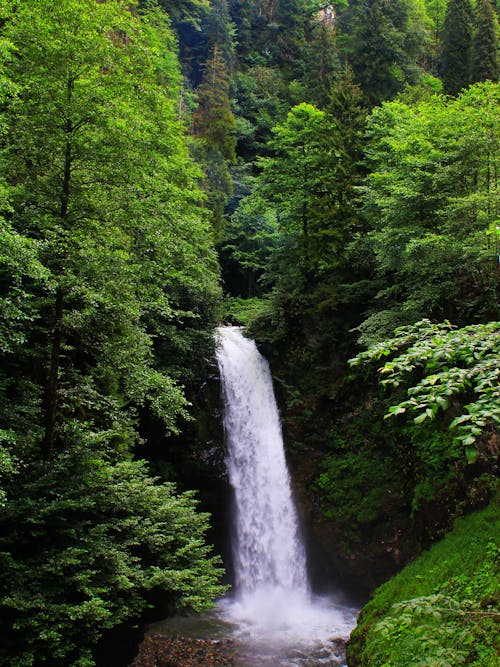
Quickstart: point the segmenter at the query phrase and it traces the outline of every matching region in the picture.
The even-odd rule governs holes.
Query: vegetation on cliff
[[[349,665],[368,667],[412,667],[424,664],[429,667],[459,666],[490,667],[497,665],[500,648],[498,644],[500,574],[500,505],[497,497],[489,506],[457,521],[451,531],[441,540],[407,566],[396,576],[376,590],[371,600],[364,608],[348,646]]]

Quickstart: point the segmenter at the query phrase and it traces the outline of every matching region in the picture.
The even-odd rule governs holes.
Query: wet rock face
[[[173,637],[154,634],[146,636],[131,667],[235,667],[234,648],[231,640],[210,640],[181,637]]]
[[[339,585],[345,592],[353,595],[353,599],[363,599],[376,587],[395,574],[408,558],[407,548],[405,553],[400,543],[403,532],[395,521],[392,527],[384,525],[378,527],[368,526],[360,541],[346,545],[346,540],[341,527],[332,519],[323,516],[313,484],[321,469],[321,454],[308,449],[306,456],[303,451],[289,452],[288,458],[293,486],[294,494],[306,541],[311,580],[314,589],[321,591],[325,583],[335,586]]]

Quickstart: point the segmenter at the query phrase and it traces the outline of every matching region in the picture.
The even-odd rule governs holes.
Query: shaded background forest
[[[220,511],[222,450],[212,332],[219,321],[244,324],[269,356],[281,402],[287,445],[303,516],[321,571],[373,588],[448,530],[455,518],[487,503],[493,495],[498,467],[499,238],[498,191],[498,9],[488,0],[340,0],[334,3],[311,0],[196,0],[122,3],[117,0],[0,1],[1,164],[0,333],[1,622],[6,631],[0,650],[0,665],[92,665],[94,646],[104,632],[159,605],[160,613],[203,608],[222,591],[220,562],[204,544],[209,524],[188,489],[201,487],[202,507]],[[478,604],[487,597],[480,585],[474,594]],[[382,387],[375,369],[385,363]],[[492,653],[486,640],[484,666]],[[490,549],[486,563],[499,556]]]

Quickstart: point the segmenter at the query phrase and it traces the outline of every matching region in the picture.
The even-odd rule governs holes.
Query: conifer
[[[445,93],[455,95],[471,83],[471,62],[473,31],[473,14],[470,0],[449,0],[445,17],[443,32],[441,56],[441,74]]]
[[[220,228],[225,206],[232,192],[232,182],[228,164],[235,160],[236,137],[234,132],[235,118],[232,112],[229,95],[230,89],[230,78],[224,54],[220,46],[215,43],[204,66],[204,73],[201,83],[197,89],[198,107],[193,117],[193,133],[199,140],[195,148],[195,155],[205,171],[205,188],[207,192],[207,206],[210,211],[214,228]]]
[[[499,74],[498,51],[498,41],[496,27],[496,20],[493,8],[490,0],[479,0],[478,9],[476,20],[476,28],[473,42],[472,53],[472,82],[477,82],[489,80],[497,83]]]
[[[220,152],[225,159],[233,160],[235,156],[235,139],[232,133],[235,121],[230,105],[229,94],[230,81],[226,63],[223,53],[219,45],[215,44],[210,53],[204,68],[204,75],[201,83],[197,90],[199,106],[194,115],[194,134],[203,138],[209,146]]]

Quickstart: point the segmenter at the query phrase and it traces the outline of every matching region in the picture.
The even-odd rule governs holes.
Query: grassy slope
[[[500,500],[498,496],[489,506],[457,521],[453,530],[394,577],[376,590],[372,599],[364,608],[348,648],[348,664],[353,667],[452,667],[463,665],[478,667],[497,667],[500,663],[499,633],[500,571]]]

